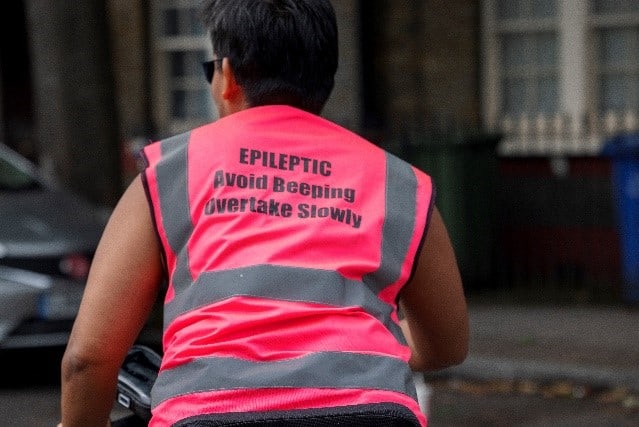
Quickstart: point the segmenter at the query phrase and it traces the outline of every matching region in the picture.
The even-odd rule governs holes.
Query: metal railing
[[[499,124],[497,129],[504,137],[498,148],[499,156],[525,157],[530,156],[591,156],[599,154],[605,141],[614,135],[625,132],[633,132],[639,130],[639,112],[629,110],[624,112],[610,112],[603,114],[588,114],[581,120],[572,120],[570,116],[562,114],[558,114],[550,116],[541,114],[522,115],[518,117],[504,117]]]

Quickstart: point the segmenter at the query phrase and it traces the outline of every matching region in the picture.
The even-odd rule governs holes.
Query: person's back
[[[427,175],[350,132],[318,116],[331,91],[337,66],[337,32],[334,12],[328,0],[205,0],[202,18],[212,36],[214,59],[204,67],[221,120],[145,147],[144,151],[148,166],[130,186],[113,213],[95,257],[83,302],[63,362],[63,420],[71,425],[87,425],[104,417],[106,405],[83,394],[94,391],[103,398],[113,391],[113,377],[151,307],[163,274],[168,280],[164,315],[163,362],[153,393],[153,425],[256,425],[282,426],[347,424],[409,426],[426,424],[415,395],[411,370],[436,369],[460,362],[467,352],[468,326],[461,282],[448,236],[434,202],[433,186]],[[100,342],[109,342],[109,349],[95,349]],[[116,316],[104,306],[119,306]]]
[[[366,406],[383,402],[401,405],[420,415],[407,361],[411,355],[395,316],[395,299],[409,276],[426,224],[432,193],[428,177],[358,137],[314,115],[286,106],[263,106],[240,111],[217,122],[145,149],[151,164],[145,175],[160,234],[164,237],[171,279],[165,311],[165,354],[155,393],[156,419],[162,426],[178,421],[169,417],[191,411],[214,415],[216,421],[247,411],[248,419],[281,411],[280,417],[304,416],[305,410],[324,408],[325,413],[351,414],[353,402]],[[189,209],[173,210],[188,195]]]

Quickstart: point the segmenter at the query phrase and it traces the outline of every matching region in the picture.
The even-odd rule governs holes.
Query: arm
[[[469,332],[467,308],[460,275],[451,242],[439,211],[434,208],[429,227],[417,264],[414,276],[401,291],[399,304],[405,318],[401,325],[411,348],[412,355],[409,362],[412,369],[416,371],[436,370],[460,363],[465,359],[468,349]]]
[[[81,304],[62,362],[62,394],[61,401],[62,421],[63,427],[84,426],[105,426],[115,397],[118,371],[128,350],[134,342],[151,311],[159,291],[162,272],[161,254],[141,180],[139,175],[131,184],[115,208],[96,251]]]

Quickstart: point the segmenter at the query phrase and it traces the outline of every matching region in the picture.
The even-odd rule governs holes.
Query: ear
[[[222,62],[222,72],[223,82],[222,89],[221,93],[224,100],[231,102],[237,102],[241,97],[243,100],[243,95],[242,88],[238,85],[232,68],[228,58],[224,58]]]

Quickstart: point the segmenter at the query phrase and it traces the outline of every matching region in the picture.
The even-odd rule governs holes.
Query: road
[[[431,411],[429,427],[442,427],[487,426],[504,427],[508,426],[529,427],[613,426],[620,427],[639,426],[639,396],[622,389],[614,390],[592,390],[587,387],[564,382],[552,384],[536,384],[530,381],[516,382],[497,382],[489,383],[467,382],[457,379],[447,379],[431,383],[433,393],[430,405]]]
[[[457,379],[437,379],[430,382],[433,392],[430,404],[430,427],[497,426],[520,426],[531,427],[554,426],[639,426],[639,397],[625,390],[591,390],[586,387],[563,383],[541,385],[530,382],[499,382],[487,383],[467,382]],[[60,350],[46,350],[35,352],[21,352],[10,354],[0,354],[0,365],[3,371],[0,377],[0,425],[22,427],[54,426],[59,419],[59,370]]]

